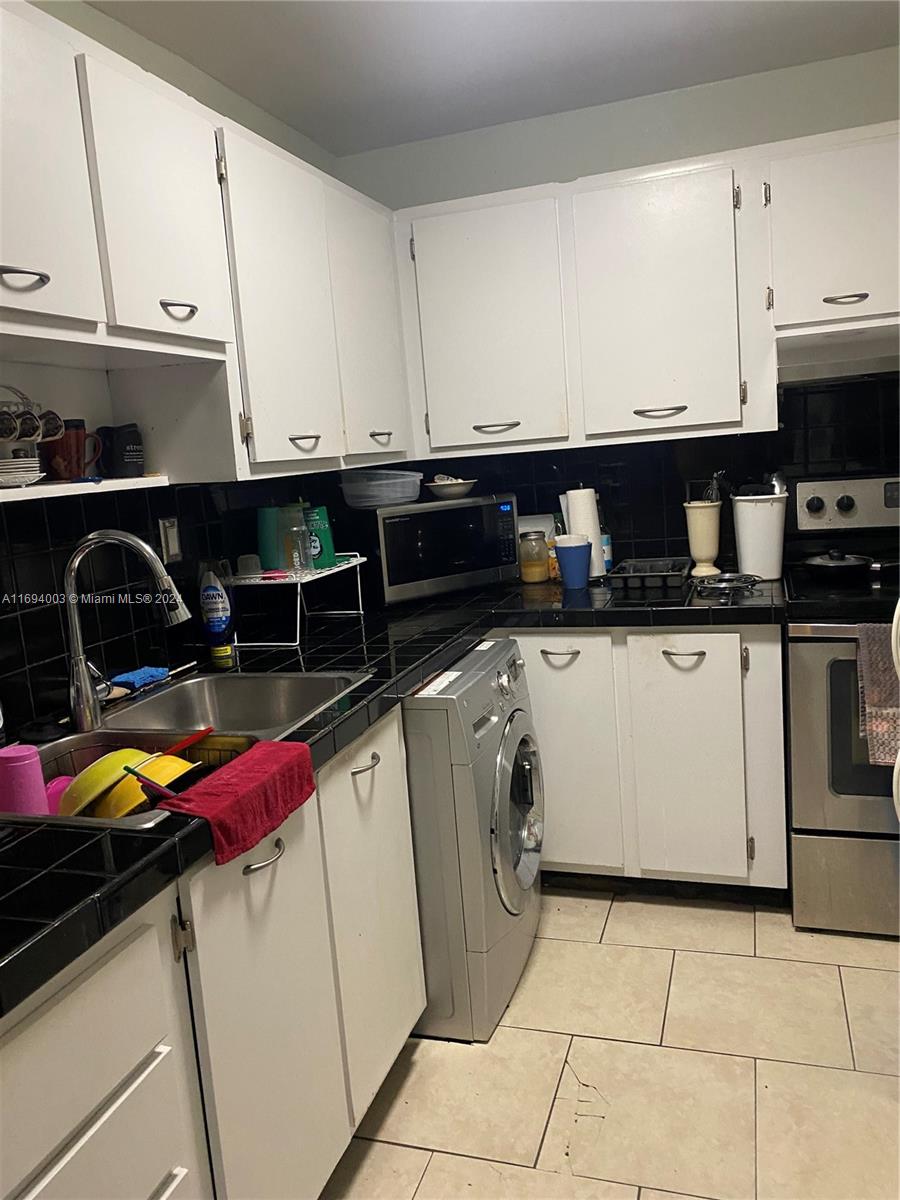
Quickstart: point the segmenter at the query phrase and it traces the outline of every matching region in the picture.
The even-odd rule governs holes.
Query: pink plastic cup
[[[38,751],[35,747],[27,745],[14,745],[0,749],[0,811],[32,815],[47,815],[49,811],[48,803]]]

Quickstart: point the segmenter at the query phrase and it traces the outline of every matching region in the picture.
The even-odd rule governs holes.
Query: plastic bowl
[[[458,480],[450,482],[430,482],[425,485],[437,499],[458,499],[469,495],[478,480]]]
[[[377,469],[357,469],[343,472],[340,485],[348,507],[359,509],[370,509],[414,502],[418,499],[423,475],[417,472]]]

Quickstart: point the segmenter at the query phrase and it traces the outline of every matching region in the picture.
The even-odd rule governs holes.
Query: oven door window
[[[829,761],[829,780],[832,791],[839,795],[854,796],[889,797],[891,793],[891,768],[869,764],[867,742],[859,734],[859,702],[857,662],[852,659],[831,660],[828,669]]]

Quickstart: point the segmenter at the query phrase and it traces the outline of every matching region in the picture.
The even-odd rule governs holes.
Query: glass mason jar
[[[549,577],[549,550],[543,533],[539,531],[527,531],[520,534],[519,549],[520,577],[524,583],[538,583],[547,581]]]

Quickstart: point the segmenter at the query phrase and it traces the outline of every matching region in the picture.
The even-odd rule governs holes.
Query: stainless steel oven
[[[869,764],[866,741],[860,736],[856,628],[855,624],[789,624],[791,808],[794,925],[894,935],[898,934],[898,821],[892,798],[892,768]]]
[[[511,494],[395,506],[377,510],[378,530],[385,600],[388,604],[516,578],[518,571],[517,510],[515,496]]]

